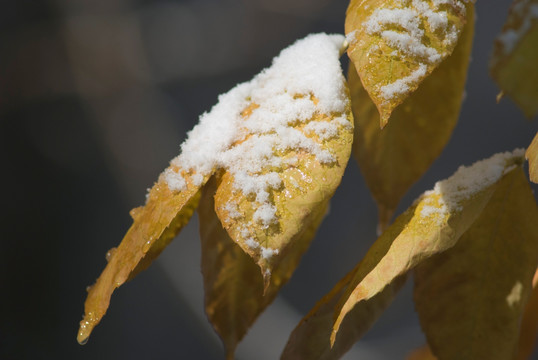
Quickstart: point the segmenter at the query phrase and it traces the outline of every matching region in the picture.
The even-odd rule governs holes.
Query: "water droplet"
[[[141,206],[142,207],[138,207],[131,209],[129,213],[133,220],[135,221],[140,217],[143,207]]]
[[[153,240],[152,242],[153,238],[154,237],[150,237],[150,239],[146,241],[146,242],[142,247],[142,251],[145,253],[147,253],[151,247]]]
[[[106,257],[107,262],[109,262],[116,252],[117,249],[114,247],[107,251],[105,258]]]

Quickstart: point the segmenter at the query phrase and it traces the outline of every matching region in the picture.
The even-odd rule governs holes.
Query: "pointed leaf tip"
[[[359,74],[364,87],[379,110],[381,129],[386,125],[393,110],[405,100],[419,85],[454,49],[464,25],[470,18],[468,10],[473,7],[472,1],[456,0],[442,2],[419,0],[403,2],[394,0],[351,0],[346,13],[345,30],[349,43],[348,54]]]
[[[348,76],[355,126],[355,140],[353,144],[353,153],[369,188],[378,206],[380,230],[389,226],[392,214],[403,196],[408,190],[425,172],[439,155],[449,140],[459,117],[474,33],[474,24],[473,7],[467,10],[468,20],[451,55],[439,65],[431,75],[423,81],[419,88],[413,93],[398,107],[392,113],[390,122],[383,130],[379,129],[379,112],[363,86],[354,66],[350,64]]]
[[[96,283],[89,288],[87,298],[85,302],[85,314],[78,331],[77,340],[80,344],[85,344],[94,328],[101,320],[107,311],[113,291],[141,271],[147,268],[150,264],[171,241],[188,221],[192,215],[198,203],[201,184],[195,185],[190,176],[184,174],[186,181],[186,189],[182,191],[171,191],[163,175],[150,191],[147,201],[144,207],[134,209],[131,213],[134,222],[117,248],[107,254],[108,263]]]
[[[361,302],[370,299],[380,292],[396,278],[405,274],[426,259],[437,253],[443,252],[455,245],[461,236],[479,216],[502,178],[522,164],[523,151],[519,149],[513,152],[499,153],[486,160],[479,161],[468,167],[461,167],[448,179],[437,182],[433,190],[425,193],[377,239],[357,268],[350,283],[337,305],[333,329],[335,333],[331,334],[331,344],[335,343],[337,334],[346,316]]]

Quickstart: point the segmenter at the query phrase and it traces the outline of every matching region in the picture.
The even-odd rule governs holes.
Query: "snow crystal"
[[[267,260],[276,254],[280,253],[278,249],[274,249],[262,247],[261,250],[262,250],[261,254],[263,259]]]
[[[186,182],[184,178],[177,172],[169,168],[165,170],[164,174],[164,178],[167,183],[169,188],[173,191],[182,191],[186,189]]]
[[[236,219],[241,217],[241,215],[238,210],[236,205],[232,203],[229,202],[225,204],[224,209],[225,210],[228,212],[228,216],[233,219]]]
[[[218,103],[208,112],[201,115],[198,124],[188,134],[188,138],[181,146],[181,154],[171,161],[172,167],[164,171],[163,177],[172,191],[183,191],[186,187],[185,177],[171,169],[181,169],[183,174],[188,173],[193,184],[198,185],[216,169],[223,169],[233,176],[233,189],[247,196],[254,196],[254,212],[252,220],[266,227],[278,221],[277,209],[273,203],[271,192],[282,186],[279,170],[298,165],[298,157],[293,157],[285,161],[277,155],[291,150],[309,152],[322,164],[330,165],[336,161],[335,155],[323,147],[323,140],[336,136],[340,128],[351,129],[352,125],[347,118],[334,116],[345,113],[348,102],[344,77],[339,63],[340,51],[346,39],[341,35],[314,34],[302,39],[282,51],[269,68],[265,69],[250,81],[238,85],[225,94],[219,96]],[[262,258],[267,259],[279,251],[262,247],[244,226],[239,232],[248,247],[260,249]],[[243,216],[236,204],[227,203],[224,208],[232,219]],[[336,118],[325,122],[313,122],[317,114],[326,114]],[[318,139],[306,135],[317,133]]]

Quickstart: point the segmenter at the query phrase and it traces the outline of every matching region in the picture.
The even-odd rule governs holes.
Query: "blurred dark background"
[[[86,286],[92,284],[106,263],[105,251],[118,244],[131,222],[128,210],[143,203],[146,190],[179,151],[179,145],[200,114],[217,102],[217,95],[248,79],[270,64],[272,57],[295,40],[313,32],[342,32],[347,0],[198,0],[194,1],[148,0],[3,0],[0,5],[0,158],[3,195],[0,261],[0,359],[191,359],[223,359],[222,347],[203,316],[196,218],[150,269],[115,293],[107,315],[86,346],[76,344],[76,334],[83,311]],[[238,350],[238,359],[276,359],[294,325],[361,257],[375,238],[376,210],[355,162],[351,160],[343,181],[332,203],[331,211],[290,283]],[[461,164],[468,164],[498,152],[527,146],[538,129],[537,123],[526,120],[509,98],[495,104],[496,87],[488,76],[487,65],[494,38],[503,25],[510,0],[497,0],[494,6],[486,1],[478,1],[475,46],[461,119],[450,143],[436,163],[403,200],[400,211],[437,180],[449,176]],[[405,353],[424,343],[411,301],[412,286],[408,283],[394,304],[347,358],[378,359],[403,358]]]

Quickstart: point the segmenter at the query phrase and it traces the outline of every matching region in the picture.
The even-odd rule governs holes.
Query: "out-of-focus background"
[[[342,32],[347,0],[21,0],[0,2],[0,161],[3,196],[0,259],[0,359],[223,359],[222,347],[204,317],[196,218],[150,269],[116,291],[107,315],[83,348],[75,340],[86,294],[85,287],[93,283],[105,265],[105,251],[118,244],[131,222],[128,210],[142,204],[147,189],[179,150],[179,146],[200,115],[216,103],[218,95],[259,73],[283,47],[312,32]],[[376,209],[353,159],[332,203],[331,211],[290,283],[237,350],[239,359],[276,359],[289,334],[301,317],[360,259],[375,238]],[[448,148],[402,202],[400,212],[423,191],[432,187],[435,181],[450,175],[461,164],[468,164],[498,152],[527,146],[538,129],[537,123],[526,120],[509,99],[494,103],[498,90],[488,75],[487,65],[494,38],[502,27],[510,0],[496,0],[494,6],[486,1],[478,1],[475,45],[461,118]],[[346,358],[377,359],[403,358],[406,353],[425,342],[413,310],[411,281],[382,318]]]

